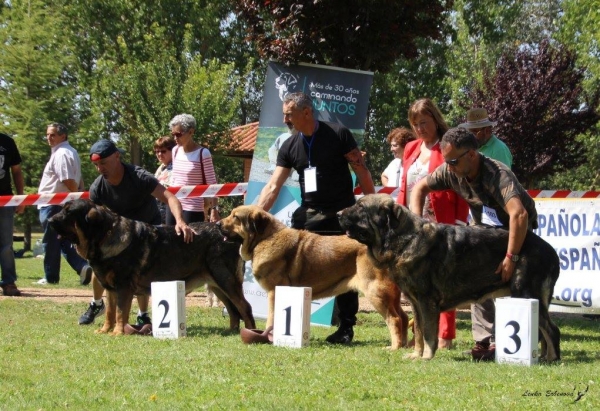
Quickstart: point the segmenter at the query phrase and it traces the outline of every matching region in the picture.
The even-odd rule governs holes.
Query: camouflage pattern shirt
[[[537,213],[534,200],[529,195],[509,168],[501,162],[491,159],[480,153],[480,170],[475,180],[469,181],[465,178],[460,178],[450,171],[445,162],[427,177],[427,184],[433,191],[451,189],[463,198],[469,205],[474,224],[481,225],[490,225],[484,214],[484,209],[490,209],[495,213],[500,224],[505,228],[509,228],[509,216],[505,209],[506,203],[513,197],[519,197],[528,214],[528,229],[537,229]]]

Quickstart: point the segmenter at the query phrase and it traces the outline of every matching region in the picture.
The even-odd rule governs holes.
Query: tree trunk
[[[142,147],[138,139],[136,138],[132,138],[131,141],[130,150],[131,160],[131,164],[142,166]]]

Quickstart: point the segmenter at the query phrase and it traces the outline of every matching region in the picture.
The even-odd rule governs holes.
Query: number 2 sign
[[[171,281],[167,282],[151,282],[153,336],[156,338],[177,338],[186,336],[185,284],[185,281]]]
[[[495,326],[496,342],[496,361],[499,363],[512,363],[526,365],[537,364],[539,359],[538,352],[538,338],[539,304],[538,300],[534,299],[524,299],[507,297],[505,298],[499,298],[495,300],[496,308]]]

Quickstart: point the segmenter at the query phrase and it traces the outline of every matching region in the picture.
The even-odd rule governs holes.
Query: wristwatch
[[[506,253],[506,257],[508,257],[511,261],[515,262],[519,261],[519,255],[516,254]]]

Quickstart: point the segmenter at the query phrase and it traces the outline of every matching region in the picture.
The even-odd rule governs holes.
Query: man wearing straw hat
[[[500,161],[509,167],[512,167],[512,155],[506,144],[492,134],[492,128],[498,123],[490,121],[486,108],[473,108],[467,112],[467,122],[460,124],[459,127],[467,129],[474,134],[478,142],[479,148],[479,152],[490,158]],[[494,301],[490,298],[480,303],[475,304],[471,304],[472,334],[475,341],[475,346],[472,350],[465,352],[472,355],[475,360],[489,361],[494,360],[495,356],[494,331],[495,309]]]
[[[479,146],[479,151],[490,158],[500,161],[510,167],[512,166],[512,156],[509,149],[505,143],[492,134],[492,127],[496,126],[497,122],[490,121],[488,115],[487,110],[483,108],[475,108],[467,111],[467,122],[460,124],[458,127],[467,129],[476,136]]]

